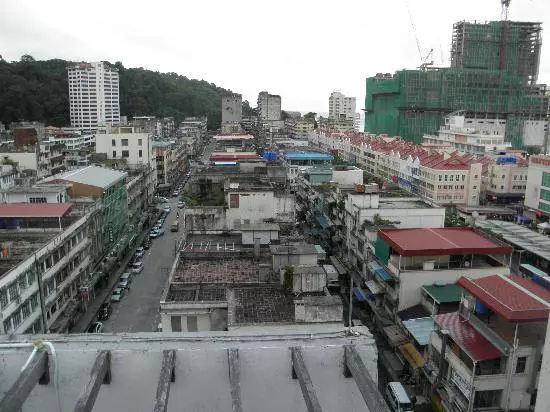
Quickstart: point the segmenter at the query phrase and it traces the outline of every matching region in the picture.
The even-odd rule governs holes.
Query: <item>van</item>
[[[174,232],[178,232],[179,228],[179,222],[180,221],[176,220],[172,223],[171,227],[171,231]]]
[[[399,382],[389,382],[386,387],[386,394],[389,406],[395,412],[413,412],[414,410],[413,405],[403,385]]]

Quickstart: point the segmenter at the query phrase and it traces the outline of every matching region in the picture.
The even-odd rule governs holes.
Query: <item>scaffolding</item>
[[[454,23],[451,52],[451,67],[490,70],[502,70],[511,75],[520,77],[528,84],[533,85],[537,82],[542,41],[541,33],[542,29],[541,23],[531,22],[496,21],[488,22],[462,22]]]
[[[129,228],[128,208],[127,199],[127,191],[125,186],[108,188],[104,193],[103,200],[104,222],[104,238],[107,244],[110,245],[116,243],[121,237],[125,235]]]

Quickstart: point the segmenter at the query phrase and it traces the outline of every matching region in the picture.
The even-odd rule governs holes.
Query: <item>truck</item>
[[[173,232],[178,232],[179,228],[179,222],[178,220],[174,220],[172,224],[170,229],[172,233]]]

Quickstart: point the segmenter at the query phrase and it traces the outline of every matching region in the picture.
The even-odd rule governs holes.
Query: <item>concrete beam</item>
[[[168,403],[170,387],[170,383],[175,381],[175,368],[176,350],[163,350],[163,357],[159,380],[157,388],[156,399],[154,410],[156,412],[166,412]]]
[[[353,377],[360,391],[369,410],[379,412],[390,412],[389,408],[379,391],[376,384],[369,373],[364,363],[354,345],[344,345],[344,376],[349,377]]]
[[[294,379],[298,379],[307,408],[309,412],[321,412],[322,410],[318,400],[310,377],[302,355],[301,347],[291,347],[292,377]]]
[[[229,348],[227,350],[229,370],[229,376],[231,393],[232,403],[232,412],[242,412],[242,406],[240,388],[240,375],[239,354],[237,348]]]
[[[110,384],[111,380],[110,355],[110,351],[105,350],[98,353],[90,374],[89,380],[80,395],[74,409],[75,412],[90,412],[93,410],[94,404],[102,384]]]
[[[0,402],[0,412],[7,412],[20,411],[30,392],[33,390],[37,383],[44,384],[49,384],[49,374],[48,355],[45,350],[39,350],[36,354],[34,358],[25,370],[21,372],[18,378],[6,393]]]

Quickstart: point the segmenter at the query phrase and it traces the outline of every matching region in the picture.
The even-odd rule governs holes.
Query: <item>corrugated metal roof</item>
[[[458,284],[474,297],[490,308],[490,309],[511,322],[517,322],[540,321],[547,320],[550,312],[550,291],[537,284],[530,280],[515,276],[509,277],[494,275],[478,279],[472,280],[466,277],[462,277],[458,280]]]
[[[503,354],[483,336],[464,318],[460,316],[458,312],[453,312],[434,316],[435,323],[443,329],[447,330],[453,341],[474,361],[480,361],[500,358]]]
[[[325,153],[309,152],[288,152],[283,155],[284,158],[288,160],[312,160],[327,161],[331,161],[335,158],[333,156]]]
[[[486,254],[493,254],[512,253],[512,247],[495,243],[488,238],[470,228],[425,228],[403,229],[394,229],[389,228],[380,230],[377,235],[389,244],[389,246],[402,256],[434,256],[467,254],[471,253]]]
[[[410,319],[402,322],[406,330],[409,332],[419,345],[424,346],[428,344],[431,333],[434,329],[434,320],[430,317],[421,317],[423,318]]]
[[[88,166],[83,168],[62,173],[49,178],[46,180],[62,180],[72,182],[79,183],[102,188],[105,190],[122,180],[127,176],[126,172],[100,167],[92,166]]]
[[[459,285],[453,284],[448,284],[440,285],[435,284],[431,285],[426,285],[422,287],[426,292],[430,296],[438,303],[447,303],[460,302],[462,294],[462,290]]]
[[[53,217],[57,218],[62,217],[69,212],[73,205],[69,203],[40,203],[36,204],[24,203],[14,203],[12,204],[0,204],[0,217],[7,218],[14,218],[18,217],[22,218],[29,217],[40,217],[44,218],[49,217],[49,218]]]

